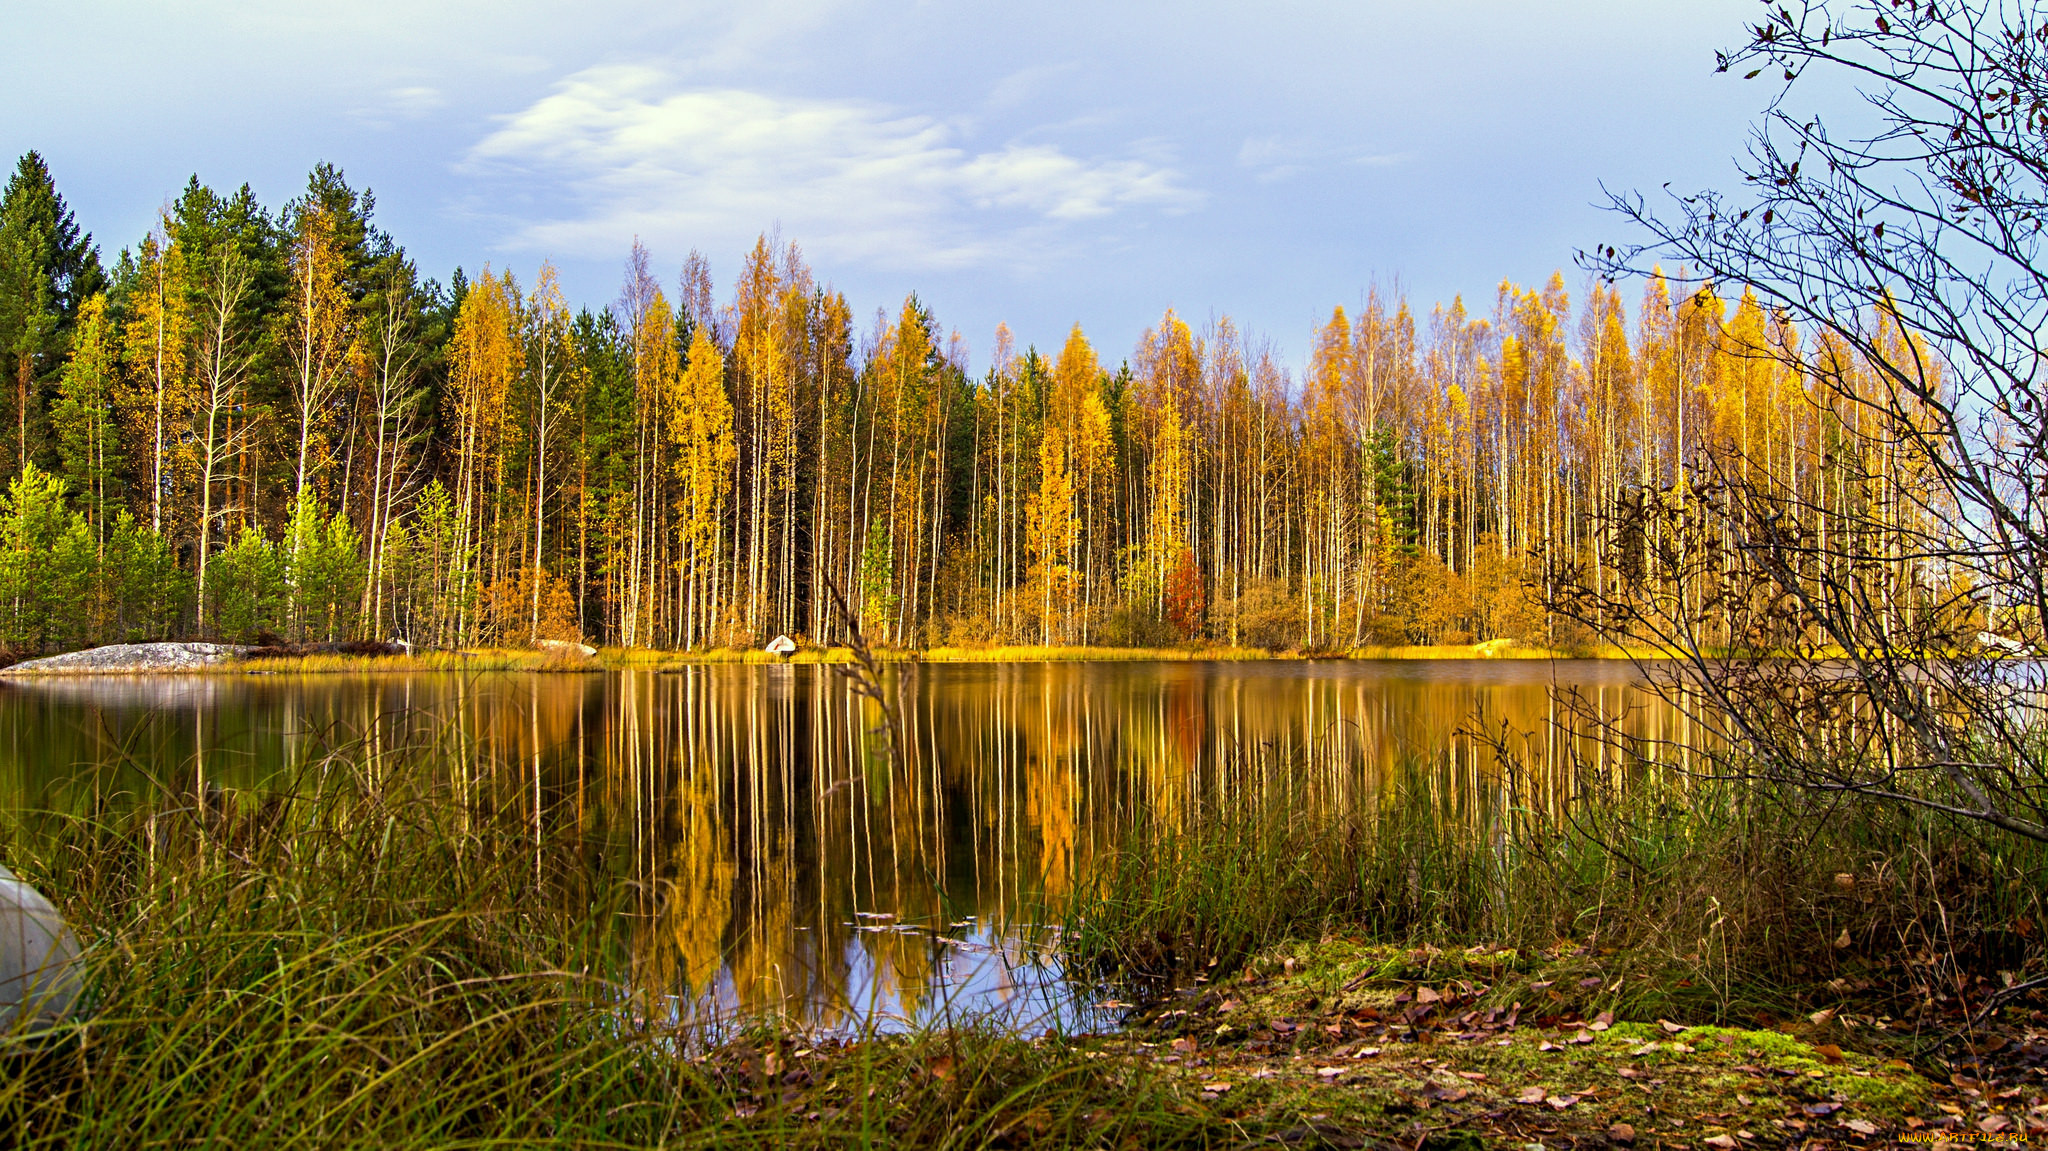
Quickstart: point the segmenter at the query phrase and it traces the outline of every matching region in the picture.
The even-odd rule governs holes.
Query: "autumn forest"
[[[706,258],[630,251],[614,302],[574,306],[547,264],[519,273],[487,265],[431,280],[374,220],[374,199],[322,164],[299,196],[274,209],[192,179],[149,232],[104,257],[33,152],[21,158],[0,206],[0,453],[10,478],[0,523],[0,640],[14,655],[164,637],[405,640],[431,646],[523,646],[546,638],[645,648],[753,647],[780,633],[823,644],[845,639],[828,587],[843,588],[871,641],[891,646],[1210,644],[1319,652],[1502,639],[1559,649],[1590,644],[1590,632],[1547,608],[1556,580],[1654,596],[1660,576],[1619,512],[1677,499],[1717,465],[1767,477],[1812,508],[1883,499],[1887,464],[1847,450],[1856,416],[1790,363],[1853,376],[1849,354],[1768,314],[1747,294],[1673,273],[1627,289],[1564,276],[1426,308],[1377,290],[1329,312],[1300,371],[1228,317],[1164,313],[1132,349],[1096,347],[1080,325],[1041,348],[999,328],[980,357],[917,296],[864,317],[791,244],[763,236],[732,285],[714,285]]]

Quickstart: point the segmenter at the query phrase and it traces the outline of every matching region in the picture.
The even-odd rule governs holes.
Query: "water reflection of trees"
[[[951,958],[941,937],[968,920],[999,937],[1067,890],[1070,879],[1141,828],[1185,827],[1218,811],[1268,810],[1317,816],[1370,810],[1397,776],[1421,763],[1446,820],[1482,821],[1499,808],[1504,749],[1514,762],[1515,804],[1555,808],[1591,776],[1615,781],[1643,767],[1624,742],[1600,741],[1571,718],[1543,673],[1341,667],[1051,664],[905,668],[894,672],[906,762],[893,764],[873,727],[880,714],[822,667],[703,667],[668,675],[415,677],[383,680],[241,681],[164,700],[21,689],[0,697],[0,776],[20,802],[53,775],[124,753],[154,763],[217,764],[220,787],[248,787],[347,743],[364,770],[442,770],[479,811],[505,812],[541,835],[574,835],[597,871],[631,887],[620,939],[634,985],[651,995],[830,1022],[874,1008],[909,1014],[934,1009]],[[1644,748],[1685,745],[1684,721],[1605,669],[1579,675],[1578,701]]]
[[[1274,807],[1307,815],[1365,810],[1404,767],[1428,763],[1427,777],[1451,799],[1446,817],[1480,819],[1502,785],[1501,734],[1519,765],[1516,802],[1555,809],[1584,783],[1585,768],[1612,780],[1643,767],[1619,747],[1573,731],[1546,684],[1391,681],[1377,676],[1283,677],[1201,668],[1133,669],[1054,664],[899,673],[907,764],[892,765],[871,726],[879,717],[819,668],[707,669],[617,683],[605,701],[605,723],[625,734],[604,766],[613,818],[657,841],[638,856],[645,923],[634,945],[639,982],[755,1010],[776,1007],[825,1020],[875,999],[908,1013],[919,1009],[944,950],[929,933],[888,930],[900,922],[944,930],[967,919],[1007,926],[1064,893],[1073,875],[1143,826],[1186,825],[1218,810]],[[1636,689],[1609,682],[1582,689],[1582,701],[1650,747],[1682,741],[1682,717],[1647,708]],[[872,984],[847,988],[853,970],[872,972]]]

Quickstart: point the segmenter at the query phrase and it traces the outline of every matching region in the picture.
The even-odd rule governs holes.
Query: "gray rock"
[[[158,642],[111,645],[26,661],[1,670],[0,675],[52,673],[93,673],[104,674],[193,669],[220,663],[237,657],[251,649],[235,645],[193,642]]]
[[[0,1034],[33,1031],[65,1021],[75,1009],[83,982],[78,943],[51,902],[5,867],[0,865]]]

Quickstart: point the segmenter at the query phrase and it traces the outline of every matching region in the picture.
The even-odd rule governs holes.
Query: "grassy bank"
[[[1144,826],[1082,886],[1065,912],[1068,948],[1096,970],[1136,974],[1163,989],[1235,969],[1267,946],[1339,933],[1393,946],[1508,947],[1525,953],[1582,948],[1595,957],[1602,990],[1587,1003],[1624,1013],[1722,1023],[1819,1009],[1880,1011],[1920,1034],[1910,986],[1971,985],[1982,977],[2048,968],[2037,924],[2048,922],[2048,848],[1937,814],[1692,781],[1579,780],[1574,801],[1542,808],[1518,796],[1513,771],[1500,791],[1478,796],[1428,764],[1412,763],[1358,813],[1312,818],[1278,803],[1267,809],[1198,810]],[[1246,772],[1271,775],[1273,765],[1248,764]]]
[[[1137,1008],[1127,1034],[1072,1037],[1002,1034],[982,1027],[820,1040],[769,1021],[713,1036],[679,1020],[665,996],[623,986],[634,888],[581,839],[549,832],[403,757],[339,745],[313,760],[296,792],[268,797],[174,794],[117,803],[86,782],[0,827],[5,862],[55,896],[92,949],[92,1021],[33,1056],[16,1045],[0,1108],[18,1146],[367,1145],[1136,1147],[1602,1145],[1785,1146],[1823,1139],[1875,1145],[1951,1121],[2025,1123],[2039,1099],[1931,1045],[1997,973],[2038,970],[2043,862],[1883,808],[1816,818],[1786,801],[1707,789],[1588,792],[1568,819],[1502,803],[1476,808],[1417,767],[1363,818],[1314,819],[1286,809],[1158,812],[1060,907],[1069,962],[1119,982]],[[2021,1001],[2012,1051],[2033,1043]]]
[[[1118,648],[1083,646],[994,646],[875,650],[874,655],[881,663],[1103,662],[1174,661],[1254,661],[1288,657],[1253,648],[1206,647],[1144,648]],[[846,664],[854,662],[852,650],[842,647],[818,648],[808,646],[786,657],[750,649],[709,649],[690,652],[643,649],[604,649],[599,655],[607,667],[656,669],[716,664]]]
[[[1584,652],[1572,652],[1493,641],[1485,644],[1372,647],[1326,651],[1271,651],[1260,648],[1198,645],[1152,648],[1008,645],[874,651],[881,663],[1112,662],[1260,661],[1271,660],[1470,660],[1491,659],[1536,660],[1567,658],[1617,659],[1655,658],[1647,653],[1606,647]],[[785,658],[753,649],[710,649],[692,652],[607,648],[599,656],[606,667],[655,669],[713,664],[850,663],[853,655],[848,648],[804,648]]]
[[[330,653],[270,656],[231,661],[203,670],[248,674],[318,674],[344,672],[413,673],[484,672],[589,672],[603,669],[597,660],[572,650],[499,649],[452,651],[422,651],[408,654],[366,656]]]
[[[1237,1138],[1233,1125],[1183,1099],[1173,1082],[1140,1060],[1092,1058],[1065,1040],[1001,1035],[976,1027],[905,1037],[858,1035],[823,1043],[766,1024],[710,1039],[676,1019],[670,1002],[607,978],[626,967],[620,926],[629,886],[594,870],[580,842],[533,835],[514,810],[497,811],[347,750],[315,766],[296,797],[172,796],[117,812],[87,787],[6,825],[0,844],[8,863],[54,896],[89,947],[91,1022],[43,1041],[0,1040],[17,1074],[0,1082],[0,1117],[16,1146],[464,1145],[786,1147],[903,1146],[1223,1146]]]
[[[103,675],[185,675],[515,672],[585,672],[601,670],[664,670],[713,665],[802,664],[852,664],[851,649],[805,647],[786,657],[755,649],[718,648],[689,651],[637,648],[603,648],[593,657],[571,650],[496,648],[365,655],[334,652],[259,655],[192,667],[31,669],[0,672],[6,676],[63,677]],[[1258,648],[1194,645],[1159,648],[1020,645],[877,650],[874,654],[880,663],[1126,662],[1160,662],[1302,660],[1413,661],[1472,660],[1625,659],[1659,658],[1654,654],[1607,647],[1585,651],[1562,651],[1495,641],[1484,644],[1376,647],[1314,652],[1276,652]]]
[[[1675,1142],[1698,1136],[1736,1141],[1708,1146],[1804,1144],[1812,1139],[1889,1144],[1920,1130],[1983,1123],[1975,1132],[2048,1132],[2048,1097],[2037,1069],[2048,1052],[2047,994],[2001,997],[2003,987],[2048,973],[2039,929],[2048,900],[2048,850],[1937,815],[1695,782],[1683,786],[1639,778],[1616,790],[1582,782],[1570,807],[1544,811],[1515,801],[1512,785],[1487,808],[1415,764],[1360,816],[1310,820],[1293,811],[1198,810],[1139,831],[1068,905],[1065,940],[1074,962],[1138,980],[1141,1038],[1177,1044],[1194,1077],[1247,1116],[1314,1106],[1347,1130],[1392,1130],[1425,1111],[1438,1121],[1478,1123],[1498,1139],[1562,1133],[1599,1143],[1604,1127],[1623,1122]]]

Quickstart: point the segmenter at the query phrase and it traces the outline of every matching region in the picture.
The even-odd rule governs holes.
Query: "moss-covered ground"
[[[1167,1071],[1186,1093],[1261,1141],[1336,1146],[1701,1148],[1871,1146],[2000,1139],[2048,1143],[2048,1105],[2039,1067],[2048,1045],[2039,1025],[2014,1033],[2012,1053],[2034,1052],[1995,1085],[1904,1058],[1911,1049],[1866,1026],[1860,1035],[1828,1016],[1770,1028],[1688,1025],[1683,1020],[1623,1018],[1596,1006],[1615,991],[1570,954],[1534,960],[1511,951],[1410,949],[1331,940],[1273,948],[1233,978],[1199,986],[1135,1015],[1128,1035],[1101,1042],[1100,1056],[1135,1056]]]

